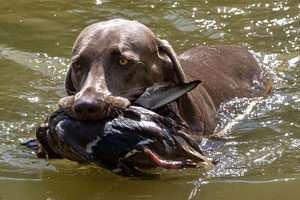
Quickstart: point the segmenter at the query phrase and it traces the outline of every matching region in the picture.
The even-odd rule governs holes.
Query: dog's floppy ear
[[[173,85],[158,85],[147,88],[145,92],[133,103],[136,105],[138,105],[146,108],[151,110],[159,108],[163,106],[176,100],[189,92],[199,85],[201,82],[200,80],[196,80],[188,83],[184,83]]]
[[[176,83],[180,84],[185,82],[185,75],[180,63],[174,50],[167,40],[157,39],[158,43],[158,48],[159,52],[163,52],[168,56],[172,63],[174,71],[175,71],[176,79]]]
[[[72,70],[71,66],[68,70],[65,81],[65,88],[68,95],[74,95],[76,92],[76,90],[74,86],[71,78],[72,72]]]

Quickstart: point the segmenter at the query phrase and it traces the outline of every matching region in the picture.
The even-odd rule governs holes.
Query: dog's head
[[[135,97],[143,92],[145,88],[164,82],[179,83],[183,83],[185,78],[182,69],[174,51],[167,41],[158,39],[149,28],[139,22],[121,19],[116,19],[90,25],[82,31],[75,42],[73,49],[70,68],[67,73],[65,84],[66,90],[69,96],[60,100],[60,105],[65,108],[75,117],[79,119],[100,119],[109,116],[114,109],[123,108],[127,107]]]

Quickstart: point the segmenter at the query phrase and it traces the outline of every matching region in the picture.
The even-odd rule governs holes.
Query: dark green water
[[[37,200],[86,199],[158,199],[245,200],[261,199],[266,200],[299,199],[300,193],[300,81],[298,77],[300,73],[300,2],[296,0],[269,0],[259,1],[207,0],[203,1],[189,0],[176,1],[166,0],[161,1],[131,0],[88,0],[84,1],[70,0],[12,0],[8,1],[0,0],[0,199],[18,200],[23,199]],[[225,104],[220,111],[220,128],[230,121],[237,122],[229,130],[225,141],[208,141],[211,148],[210,156],[221,161],[215,168],[206,172],[195,170],[173,171],[163,171],[161,179],[154,180],[130,179],[119,177],[103,170],[79,165],[66,161],[47,162],[37,159],[19,144],[20,139],[34,136],[35,127],[56,107],[57,100],[64,95],[63,82],[73,42],[82,28],[91,23],[119,17],[139,20],[148,26],[162,38],[169,40],[177,52],[199,45],[230,44],[245,46],[255,53],[261,65],[270,73],[274,80],[274,93],[269,97],[257,99],[236,99]]]

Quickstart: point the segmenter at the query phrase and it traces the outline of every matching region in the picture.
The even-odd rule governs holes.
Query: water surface
[[[298,199],[300,195],[300,113],[300,92],[299,88],[300,62],[300,3],[296,0],[269,0],[259,1],[207,0],[203,1],[185,0],[180,1],[112,0],[61,1],[55,0],[1,0],[0,5],[0,187],[0,199],[49,199],[167,199],[222,199],[227,200],[268,199]],[[254,53],[258,61],[274,80],[274,90],[271,96],[254,99],[235,99],[226,103],[221,107],[219,116],[220,120],[219,127],[223,127],[231,121],[234,126],[228,126],[228,132],[224,140],[203,141],[202,145],[210,156],[219,161],[218,165],[210,171],[196,170],[163,171],[160,179],[153,180],[141,179],[131,179],[118,177],[104,170],[80,165],[65,160],[50,162],[36,159],[29,151],[19,145],[20,139],[33,137],[36,126],[52,111],[56,108],[58,99],[64,95],[63,83],[73,42],[82,28],[92,23],[118,17],[136,19],[147,25],[160,37],[169,40],[178,53],[195,46],[220,44],[244,46]]]

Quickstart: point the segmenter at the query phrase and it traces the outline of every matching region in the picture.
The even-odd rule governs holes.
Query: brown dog
[[[168,42],[157,38],[150,29],[139,22],[121,19],[116,19],[90,25],[81,32],[74,45],[72,55],[72,62],[67,75],[65,85],[69,96],[60,100],[60,105],[68,110],[69,114],[79,119],[99,119],[109,116],[114,110],[127,107],[133,99],[148,87],[157,84],[165,83],[176,84],[191,80],[199,79],[204,83],[177,102],[178,111],[195,133],[200,134],[211,134],[216,125],[216,114],[219,104],[234,97],[253,96],[261,94],[265,84],[263,73],[251,54],[245,48],[220,46],[194,48],[185,52],[178,57]]]

